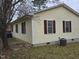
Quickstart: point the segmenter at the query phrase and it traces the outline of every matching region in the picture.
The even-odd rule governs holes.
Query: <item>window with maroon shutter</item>
[[[13,24],[11,27],[11,31],[13,32]]]
[[[53,22],[53,33],[56,33],[56,29],[55,20]]]
[[[71,32],[71,21],[63,21],[63,32]]]
[[[44,34],[47,34],[47,20],[44,20]]]
[[[55,21],[50,20],[46,21],[48,20],[44,20],[44,34],[55,33],[56,32]]]
[[[21,27],[22,31],[22,34],[25,34],[26,32],[26,22],[22,22],[21,25],[22,29]]]
[[[72,32],[71,25],[71,21],[69,21],[70,23],[69,22],[70,26],[70,32]]]
[[[63,21],[63,32],[65,32],[65,21]]]
[[[16,23],[15,28],[16,33],[18,33],[18,23],[17,25]]]

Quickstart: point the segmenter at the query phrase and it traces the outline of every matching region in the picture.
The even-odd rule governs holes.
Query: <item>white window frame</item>
[[[66,32],[71,32],[66,30],[66,27],[67,27],[67,22],[69,22],[69,21],[65,21],[65,34]],[[68,30],[70,30],[70,27],[68,26]],[[72,22],[70,21],[70,22]],[[70,25],[68,24],[68,25]]]
[[[51,20],[47,20],[47,34],[51,34],[53,33],[53,22],[52,25],[52,32],[50,33],[48,31],[48,21],[54,22]]]

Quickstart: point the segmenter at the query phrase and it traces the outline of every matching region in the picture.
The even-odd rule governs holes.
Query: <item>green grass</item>
[[[30,48],[22,46],[23,47],[17,47],[20,49],[14,50],[13,50],[9,56],[9,59],[79,59],[79,43],[71,43],[73,44],[68,44],[68,45],[64,47],[55,45],[49,45],[45,46],[35,47]],[[19,40],[15,40],[13,42],[17,41]],[[21,42],[20,40],[19,42]]]

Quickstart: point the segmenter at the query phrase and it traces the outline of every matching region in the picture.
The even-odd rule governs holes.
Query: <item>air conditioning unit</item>
[[[66,46],[67,44],[67,40],[64,38],[60,38],[59,41],[59,45],[62,46]]]

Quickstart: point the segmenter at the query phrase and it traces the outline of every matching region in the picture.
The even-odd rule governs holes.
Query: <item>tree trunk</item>
[[[1,30],[1,37],[3,48],[4,49],[6,50],[9,49],[8,41],[6,35],[5,37],[6,33],[6,29],[2,29],[4,30]]]

